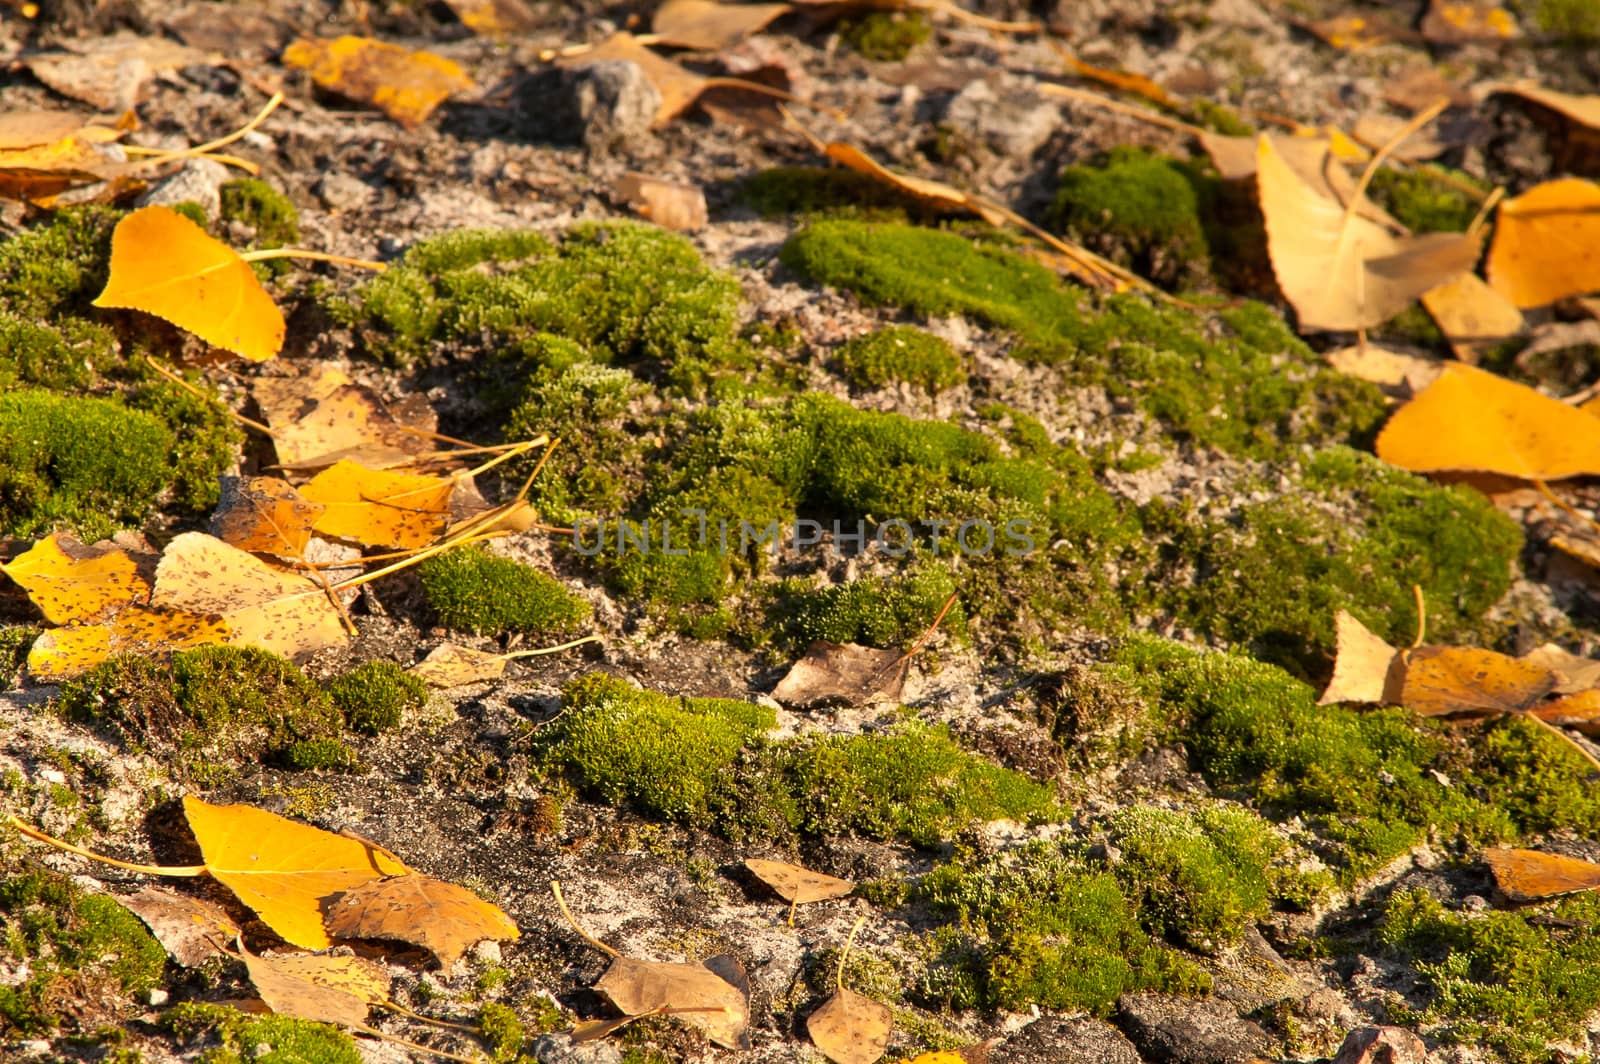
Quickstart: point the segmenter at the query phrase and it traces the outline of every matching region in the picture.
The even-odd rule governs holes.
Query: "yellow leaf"
[[[334,834],[244,804],[213,806],[193,796],[184,797],[185,816],[201,850],[208,871],[286,941],[306,949],[322,949],[332,944],[323,924],[322,903],[337,894],[385,876],[406,874],[411,870],[393,854],[371,842]]]
[[[300,491],[304,499],[327,507],[314,526],[318,533],[370,545],[414,549],[433,543],[448,527],[450,499],[455,482],[448,478],[371,469],[352,461],[342,460],[317,475]]]
[[[329,932],[341,938],[391,939],[421,945],[436,956],[445,970],[451,969],[466,948],[484,939],[516,939],[521,935],[518,927],[501,909],[464,888],[420,874],[413,873],[366,883],[345,891],[327,907],[326,926]]]
[[[1421,297],[1422,304],[1451,344],[1456,356],[1466,362],[1475,362],[1482,351],[1521,333],[1525,324],[1521,311],[1504,296],[1473,273],[1464,272],[1425,293]]]
[[[1566,856],[1524,849],[1495,848],[1484,851],[1483,856],[1490,867],[1500,891],[1510,900],[1516,903],[1534,902],[1557,896],[1593,890],[1600,887],[1600,864]]]
[[[189,647],[229,643],[232,633],[228,623],[217,616],[180,609],[159,608],[135,602],[121,607],[105,621],[45,630],[35,641],[28,654],[28,671],[35,680],[52,682],[80,675],[115,654],[132,653],[160,656]]]
[[[1416,472],[1475,471],[1546,481],[1600,473],[1600,419],[1525,386],[1458,363],[1447,367],[1430,386],[1393,416],[1378,437],[1376,451],[1385,462]]]
[[[1393,701],[1397,660],[1400,652],[1368,629],[1350,613],[1341,609],[1336,615],[1337,649],[1333,673],[1327,687],[1318,701],[1318,706],[1338,703],[1380,703]]]
[[[1478,648],[1422,647],[1407,653],[1399,702],[1424,716],[1467,714],[1494,714],[1520,712],[1548,695],[1558,683],[1555,674],[1542,666]]]
[[[1566,297],[1600,291],[1600,184],[1573,177],[1540,184],[1522,195],[1501,203],[1487,265],[1488,282],[1520,308],[1540,307]]]
[[[325,510],[325,506],[305,500],[285,480],[269,477],[222,477],[222,496],[211,519],[210,530],[217,538],[241,550],[272,554],[288,558],[303,557],[315,523]]]
[[[855,888],[854,882],[820,873],[789,863],[751,858],[744,861],[745,867],[786,901],[802,904],[845,896]]]
[[[39,540],[28,550],[0,567],[2,571],[26,591],[29,598],[51,623],[61,625],[98,619],[110,610],[148,594],[151,585],[136,560],[125,551],[109,544],[87,547],[68,535],[56,533]]]
[[[390,978],[381,964],[360,957],[295,954],[258,956],[245,952],[242,956],[251,982],[263,1001],[274,1013],[316,1022],[335,1023],[355,1027],[365,1026],[370,1006],[388,1001]]]
[[[303,38],[290,44],[281,55],[285,65],[307,69],[318,86],[378,107],[407,130],[418,127],[448,96],[474,88],[474,84],[457,63],[431,52],[410,49],[369,38],[346,35],[335,39]]]
[[[149,206],[130,213],[119,222],[113,234],[110,274],[104,291],[93,301],[95,306],[134,309],[154,314],[200,337],[208,343],[256,362],[270,359],[280,351],[285,335],[285,320],[244,259],[188,219],[164,206]]]
[[[1271,139],[1262,136],[1257,145],[1257,181],[1272,266],[1283,293],[1296,310],[1300,330],[1346,331],[1371,327],[1387,320],[1429,289],[1471,267],[1478,255],[1478,240],[1463,234],[1430,234],[1419,237],[1399,237],[1333,199],[1323,196],[1285,161]]]

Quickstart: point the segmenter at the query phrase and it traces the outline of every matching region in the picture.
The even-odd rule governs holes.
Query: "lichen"
[[[889,326],[847,341],[835,354],[841,373],[856,387],[864,389],[884,387],[896,382],[908,383],[931,394],[963,383],[966,378],[960,357],[947,341],[912,326]]]
[[[529,566],[491,554],[479,546],[452,549],[427,559],[419,567],[419,579],[428,603],[444,626],[477,634],[515,632],[545,636],[570,632],[589,618],[591,610],[587,603],[567,590],[558,580]]]

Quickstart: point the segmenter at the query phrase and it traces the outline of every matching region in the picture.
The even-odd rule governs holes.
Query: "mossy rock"
[[[175,767],[201,782],[218,780],[239,763],[260,760],[300,769],[350,767],[356,760],[340,739],[341,715],[325,694],[289,661],[258,648],[217,646],[178,651],[167,664],[131,654],[114,657],[61,688],[60,707],[68,719],[105,726],[126,749],[179,754]]]
[[[1201,178],[1190,163],[1154,156],[1138,149],[1117,148],[1097,166],[1070,166],[1061,173],[1056,198],[1048,218],[1052,227],[1136,273],[1172,290],[1200,288],[1210,277],[1210,253],[1202,217]]]
[[[427,684],[391,661],[371,661],[333,678],[326,686],[326,695],[343,714],[346,724],[351,730],[370,735],[377,735],[399,728],[404,712],[421,707],[428,696]]]
[[[163,1013],[159,1023],[186,1049],[204,1049],[203,1059],[216,1064],[332,1064],[361,1064],[363,1058],[349,1035],[335,1026],[277,1015],[259,1016],[246,1014],[228,1006],[184,1001]]]
[[[842,38],[865,58],[876,61],[895,62],[904,60],[915,47],[925,42],[931,35],[932,27],[928,14],[922,11],[877,11],[845,23],[840,30]]]
[[[46,871],[29,871],[0,882],[0,922],[9,955],[21,966],[20,977],[0,986],[0,1029],[21,1036],[47,1035],[63,1025],[86,1033],[107,1021],[131,1018],[136,1008],[132,996],[160,985],[167,955],[136,916],[107,895],[87,895],[66,877]]]
[[[1423,164],[1404,170],[1381,166],[1374,175],[1368,187],[1374,201],[1415,232],[1464,232],[1476,216],[1488,191],[1464,173],[1433,164]]]
[[[894,577],[869,576],[843,584],[814,589],[803,582],[786,582],[777,588],[769,612],[773,621],[783,627],[798,648],[816,640],[860,644],[882,648],[907,646],[931,625],[948,598],[956,591],[956,582],[943,567],[931,565]],[[965,615],[958,602],[943,618],[940,629],[959,639],[965,634]]]
[[[418,568],[421,585],[429,604],[444,626],[477,634],[523,633],[544,636],[559,635],[573,631],[591,616],[590,604],[568,591],[559,581],[527,565],[491,554],[480,546],[456,548],[426,559]]]
[[[964,383],[966,377],[960,357],[947,341],[912,326],[889,326],[850,340],[840,347],[835,356],[841,372],[853,385],[861,389],[881,388],[897,382],[907,383],[931,394]]]

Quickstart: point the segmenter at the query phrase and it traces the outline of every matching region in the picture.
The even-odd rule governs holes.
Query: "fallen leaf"
[[[372,469],[353,461],[341,460],[314,477],[300,492],[306,500],[327,507],[313,528],[320,534],[374,546],[414,549],[432,544],[445,530],[450,520],[450,498],[456,483],[450,478]]]
[[[772,21],[794,9],[790,3],[723,3],[716,0],[665,0],[652,17],[652,34],[664,45],[707,51],[719,51],[766,27]]]
[[[109,280],[93,305],[138,310],[154,314],[214,345],[256,362],[275,357],[286,335],[284,318],[243,258],[188,219],[165,206],[149,206],[127,214],[113,232]]]
[[[1423,716],[1518,713],[1540,701],[1556,687],[1557,676],[1542,666],[1479,648],[1420,647],[1407,653],[1399,702]]]
[[[228,628],[228,644],[255,646],[292,659],[318,650],[347,644],[347,635],[340,617],[320,584],[308,577],[274,568],[252,555],[204,533],[181,533],[168,544],[157,567],[150,602],[153,607],[216,618]]]
[[[1513,95],[1533,102],[1547,108],[1580,125],[1600,131],[1600,94],[1578,95],[1551,90],[1530,82],[1496,85],[1491,88],[1492,93]]]
[[[1062,52],[1061,57],[1073,74],[1123,92],[1134,94],[1170,110],[1182,110],[1183,104],[1157,83],[1142,75],[1090,65]]]
[[[81,117],[59,111],[25,111],[0,115],[0,197],[38,201],[81,185],[116,180],[131,169],[113,144],[126,130],[86,123]]]
[[[1368,112],[1358,118],[1351,132],[1355,140],[1367,148],[1376,150],[1394,139],[1407,123],[1404,119],[1376,112]],[[1390,150],[1393,157],[1412,162],[1424,161],[1438,157],[1450,146],[1429,129],[1413,130]]]
[[[855,644],[839,644],[819,640],[811,644],[804,657],[795,663],[773,691],[773,697],[786,705],[809,707],[839,703],[862,706],[877,702],[898,702],[909,667],[909,657],[899,650],[873,648]]]
[[[449,970],[468,947],[484,939],[517,939],[521,934],[516,925],[502,910],[462,887],[415,873],[365,883],[343,892],[329,904],[326,916],[327,931],[341,938],[391,939],[419,945],[433,953],[444,969]]]
[[[102,111],[120,112],[134,109],[138,105],[143,85],[152,75],[195,65],[214,65],[219,61],[206,52],[157,36],[118,35],[92,38],[73,44],[69,50],[36,53],[20,60],[34,76],[57,92],[88,103]]]
[[[1376,440],[1377,456],[1393,465],[1416,472],[1467,471],[1495,473],[1524,479],[1549,481],[1600,472],[1600,419],[1532,389],[1466,365],[1448,365],[1435,382],[1391,418]]]
[[[436,447],[432,437],[437,429],[437,416],[423,393],[411,393],[395,404],[385,404],[372,389],[355,383],[341,369],[323,362],[302,377],[257,379],[251,393],[273,433],[273,443],[280,467],[299,470],[326,467],[346,458],[377,469],[407,464]]]
[[[706,227],[708,216],[704,193],[698,186],[656,179],[636,172],[627,172],[617,179],[613,186],[614,195],[642,216],[668,229],[690,232]]]
[[[1494,848],[1483,851],[1483,857],[1490,867],[1500,891],[1510,900],[1517,903],[1531,902],[1600,888],[1600,864],[1566,856],[1525,849]]]
[[[1546,668],[1555,673],[1559,680],[1554,692],[1562,694],[1570,694],[1600,687],[1600,660],[1574,654],[1554,644],[1546,643],[1523,655],[1523,661]]]
[[[435,648],[420,662],[410,667],[409,672],[435,686],[449,687],[496,679],[502,676],[512,655],[494,654],[446,643]]]
[[[1336,631],[1337,647],[1333,674],[1326,689],[1318,701],[1318,706],[1339,703],[1382,703],[1395,701],[1404,664],[1400,657],[1400,651],[1373,633],[1351,614],[1340,609],[1336,615]]]
[[[1520,29],[1514,16],[1498,3],[1488,0],[1433,0],[1419,27],[1424,38],[1432,43],[1455,44],[1512,40],[1521,37]]]
[[[1464,234],[1434,234],[1399,238],[1368,219],[1319,194],[1286,163],[1270,139],[1262,137],[1257,150],[1257,182],[1273,269],[1284,295],[1297,311],[1300,330],[1353,330],[1380,325],[1425,292],[1472,266],[1478,255],[1478,240]]]
[[[415,50],[369,38],[346,35],[334,39],[302,38],[290,44],[282,53],[282,63],[308,70],[316,85],[349,98],[374,105],[407,130],[419,127],[446,98],[476,86],[457,63],[431,52]]]
[[[1588,689],[1530,708],[1526,713],[1556,727],[1569,727],[1591,737],[1600,736],[1600,690]]]
[[[794,907],[801,904],[842,897],[854,890],[855,882],[820,873],[792,864],[749,857],[744,863],[747,869],[782,898],[791,903],[790,918],[792,924]]]
[[[82,129],[85,124],[84,119],[72,113],[52,110],[35,110],[31,111],[16,111],[0,114],[0,151],[8,151],[44,145],[56,142]]]
[[[537,16],[520,0],[445,0],[446,4],[461,22],[479,35],[501,37],[529,31],[537,28],[539,24]]]
[[[1445,365],[1439,360],[1396,352],[1371,343],[1334,349],[1324,356],[1330,366],[1341,373],[1374,383],[1392,397],[1407,399],[1422,391],[1438,377]]]
[[[1413,36],[1397,23],[1384,16],[1342,15],[1314,21],[1300,22],[1300,26],[1330,46],[1340,50],[1359,50]]]
[[[254,955],[246,951],[241,954],[251,983],[262,1000],[274,1013],[310,1021],[366,1028],[370,1006],[388,1001],[390,979],[382,964],[356,956],[330,956],[310,954]]]
[[[172,958],[183,967],[197,967],[214,957],[229,956],[220,944],[234,941],[243,932],[233,919],[220,907],[206,900],[153,887],[148,887],[133,895],[118,897],[118,901],[140,918]]]
[[[163,18],[162,25],[186,45],[227,55],[234,59],[263,60],[280,49],[290,31],[284,22],[257,8],[267,5],[219,4],[203,0],[180,9]]]
[[[340,893],[382,877],[408,874],[411,870],[396,856],[372,843],[318,829],[248,805],[211,805],[193,796],[184,796],[185,814],[210,874],[229,889],[284,940],[306,949],[324,949],[332,943],[324,927],[322,903]]]
[[[52,533],[1,567],[0,571],[24,589],[30,600],[53,625],[95,621],[111,611],[149,593],[152,559],[137,560],[125,550],[106,541],[87,547],[66,533]]]
[[[1424,293],[1421,302],[1447,339],[1457,357],[1465,362],[1476,363],[1487,350],[1522,333],[1525,323],[1521,310],[1472,272],[1465,272]]]
[[[1543,306],[1563,298],[1600,291],[1600,184],[1576,178],[1548,181],[1500,204],[1495,231],[1487,262],[1488,283],[1522,309]]]
[[[1414,113],[1424,110],[1441,98],[1446,100],[1453,106],[1466,106],[1473,103],[1473,97],[1461,84],[1448,78],[1436,68],[1425,64],[1416,64],[1404,69],[1384,85],[1383,93],[1385,101]]]
[[[887,1006],[840,986],[807,1020],[807,1032],[812,1041],[825,1056],[836,1064],[872,1064],[880,1058],[886,1049],[892,1029],[892,1014]]]
[[[212,535],[239,549],[294,559],[303,557],[317,521],[326,510],[324,505],[306,500],[285,481],[270,477],[239,477],[225,476],[221,478],[221,498],[211,518],[209,530]]]
[[[628,1017],[661,1011],[672,1011],[678,1018],[702,1031],[713,1044],[732,1049],[750,1048],[748,1029],[748,994],[710,966],[716,961],[737,961],[727,955],[698,964],[644,961],[618,955],[594,987]]]
[[[970,212],[992,225],[1003,226],[1010,220],[1007,213],[982,197],[936,181],[899,174],[889,170],[852,145],[840,142],[832,142],[825,145],[824,152],[831,159],[850,169],[871,177],[937,209]]]

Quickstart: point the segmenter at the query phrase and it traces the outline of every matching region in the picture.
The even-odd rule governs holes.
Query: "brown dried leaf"
[[[702,1031],[714,1044],[733,1049],[748,1049],[748,992],[729,981],[711,966],[715,960],[719,968],[733,958],[713,958],[701,964],[645,961],[618,956],[593,988],[605,995],[621,1011],[631,1017],[666,1010],[685,1010],[675,1014],[686,1023]]]
[[[447,687],[497,679],[503,675],[510,658],[507,654],[494,654],[446,643],[435,648],[420,662],[410,667],[408,671],[432,685]]]
[[[365,1028],[370,1006],[388,1001],[390,978],[381,964],[355,956],[331,956],[311,954],[254,955],[244,951],[242,955],[251,982],[262,999],[274,1013],[311,1021]]]
[[[704,51],[719,51],[766,27],[771,21],[794,9],[789,3],[723,3],[716,0],[665,0],[653,16],[652,31],[662,44]]]
[[[116,899],[140,918],[171,957],[182,967],[197,967],[214,957],[228,956],[222,945],[234,941],[243,931],[221,907],[206,900],[153,887],[147,887],[136,894]]]
[[[804,657],[793,666],[773,692],[774,698],[787,705],[811,707],[835,703],[860,706],[878,702],[895,702],[899,700],[909,667],[909,658],[899,650],[884,650],[853,644],[838,644],[820,640],[812,643]]]
[[[576,67],[603,60],[619,60],[636,63],[659,92],[661,99],[654,120],[654,126],[662,126],[690,109],[707,86],[709,80],[650,50],[629,33],[619,32],[582,54],[560,61],[563,66]]]
[[[1330,367],[1344,374],[1374,383],[1390,396],[1401,399],[1408,399],[1425,389],[1442,372],[1444,364],[1439,360],[1396,352],[1372,343],[1353,345],[1331,351],[1324,356]]]
[[[1483,858],[1489,865],[1500,890],[1508,899],[1516,903],[1526,903],[1600,888],[1600,864],[1566,856],[1524,849],[1494,848],[1483,851]]]
[[[1407,653],[1399,702],[1424,716],[1475,715],[1520,712],[1547,696],[1559,682],[1555,674],[1541,666],[1482,649],[1423,646]]]
[[[137,106],[144,83],[153,75],[194,65],[213,65],[220,60],[210,54],[164,38],[118,34],[74,43],[66,50],[34,54],[21,61],[33,75],[57,92],[88,103],[102,111],[119,112],[130,110]]]
[[[285,481],[270,477],[225,477],[221,477],[221,498],[211,520],[209,530],[212,535],[242,550],[298,559],[303,557],[315,523],[326,510],[324,505],[306,500]]]
[[[1559,681],[1553,693],[1572,694],[1600,686],[1600,660],[1574,654],[1554,644],[1546,643],[1523,655],[1521,660],[1530,664],[1546,668],[1555,673]]]
[[[1522,333],[1525,327],[1523,315],[1513,303],[1473,273],[1464,271],[1452,279],[1424,293],[1421,298],[1422,304],[1451,344],[1457,358],[1475,364],[1486,350]]]
[[[642,216],[668,229],[690,232],[703,229],[709,220],[704,193],[699,186],[657,179],[635,172],[627,172],[617,179],[613,186],[614,195]]]
[[[802,904],[846,896],[855,888],[854,882],[810,870],[800,866],[782,862],[750,858],[744,861],[744,866],[782,898],[795,904]]]
[[[484,939],[517,939],[521,934],[516,925],[500,908],[459,886],[413,872],[360,885],[341,893],[328,907],[325,924],[331,934],[344,938],[392,939],[419,945],[434,953],[445,970],[451,968],[468,947]]]
[[[832,142],[825,145],[824,151],[829,158],[852,170],[864,174],[938,209],[972,212],[993,226],[1004,226],[1009,220],[1007,214],[980,196],[965,192],[940,182],[896,173],[882,166],[859,149],[847,143]]]
[[[892,1029],[892,1014],[889,1008],[878,1002],[840,986],[807,1020],[807,1031],[812,1041],[825,1056],[836,1064],[872,1064],[882,1056],[887,1046]]]

